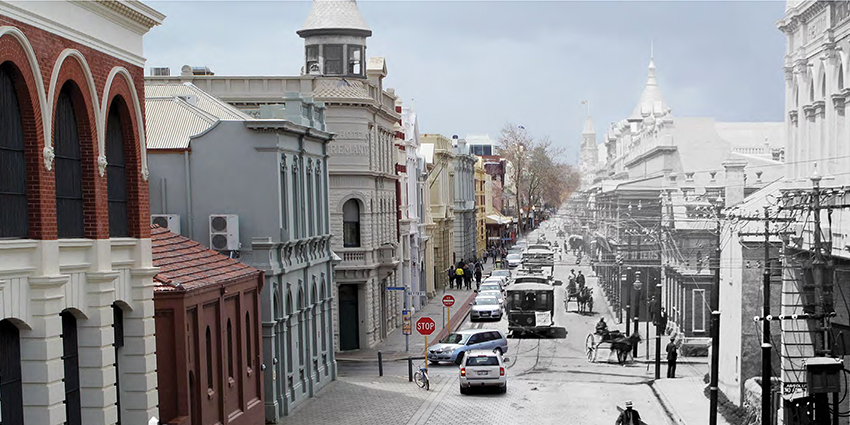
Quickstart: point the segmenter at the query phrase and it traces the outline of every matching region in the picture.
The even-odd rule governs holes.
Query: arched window
[[[299,357],[299,364],[304,367],[305,364],[305,350],[308,349],[305,332],[305,324],[307,317],[305,311],[304,294],[302,289],[299,289],[298,300],[299,321],[298,326],[298,337],[300,342],[298,351]],[[299,287],[302,285],[299,281]]]
[[[838,87],[838,90],[843,90],[844,88],[844,78],[843,76],[844,72],[843,68],[843,64],[840,64],[838,70],[838,79],[837,83]]]
[[[115,370],[116,380],[115,384],[116,390],[117,425],[121,425],[121,389],[120,385],[121,381],[120,362],[121,349],[124,345],[124,317],[122,308],[118,304],[114,303],[112,304],[113,314],[113,324],[114,342],[113,344],[115,356]]]
[[[321,317],[321,330],[322,334],[321,341],[321,347],[323,352],[327,350],[327,337],[328,333],[326,317],[326,313],[324,309],[324,301],[326,297],[325,292],[325,283],[323,280],[321,287],[321,299],[319,305]]]
[[[213,372],[213,360],[212,349],[211,331],[209,326],[207,325],[205,335],[206,359],[207,384],[209,389],[212,390],[214,381]]]
[[[354,199],[349,199],[343,206],[343,243],[344,247],[360,247],[360,210],[358,201]]]
[[[250,316],[249,312],[245,312],[245,331],[246,337],[247,357],[247,361],[246,363],[249,370],[252,368],[252,364],[253,359],[252,355],[251,336],[252,335],[251,328]]]
[[[284,230],[289,228],[288,219],[288,208],[292,205],[288,200],[287,177],[287,168],[285,155],[282,154],[280,166],[280,185],[281,207],[281,226]]]
[[[107,122],[106,136],[107,182],[109,229],[109,237],[125,237],[129,236],[127,198],[127,180],[125,152],[124,128],[118,108],[126,107],[120,97],[112,101]]]
[[[293,341],[295,337],[294,333],[292,329],[288,329],[286,341],[286,352],[285,352],[287,363],[288,369],[291,373],[294,369],[293,362]],[[286,307],[285,312],[288,316],[287,324],[287,328],[291,328],[291,323],[293,316],[292,299],[291,292],[287,290]]]
[[[79,359],[77,329],[77,322],[76,318],[73,314],[66,310],[61,313],[62,331],[61,337],[63,345],[63,357],[65,397],[66,424],[73,425],[82,425],[80,389]]]
[[[59,238],[84,238],[83,168],[78,123],[72,98],[73,84],[69,82],[65,84],[60,92],[57,103],[54,123],[55,179],[57,206],[56,210],[58,233]]]
[[[227,357],[228,367],[228,377],[233,378],[234,360],[233,344],[232,325],[231,320],[232,319],[228,318],[226,326],[227,347],[227,351],[228,359]]]
[[[821,98],[825,99],[826,95],[826,81],[825,74],[822,73],[821,78]]]
[[[317,235],[317,222],[320,218],[314,202],[314,191],[312,170],[310,168],[306,174],[307,198],[306,216],[310,218],[309,229],[309,236]]]
[[[312,289],[311,293],[312,297],[312,302],[313,316],[311,321],[312,343],[312,351],[314,355],[318,353],[318,340],[320,337],[317,330],[318,326],[317,323],[318,319],[318,315],[321,311],[319,308],[315,279],[314,277],[313,280]]]
[[[292,174],[292,205],[296,207],[293,210],[293,229],[292,234],[296,240],[304,236],[302,225],[302,218],[304,213],[303,209],[297,207],[302,206],[300,181],[299,177],[298,168],[297,157],[293,159]]]
[[[23,238],[28,236],[28,217],[26,181],[25,141],[20,106],[10,71],[9,65],[2,65],[0,69],[0,170],[4,170],[0,174],[0,238]]]
[[[0,400],[2,400],[2,409],[0,413],[0,424],[24,424],[23,407],[20,337],[18,328],[8,320],[1,320],[0,325]]]

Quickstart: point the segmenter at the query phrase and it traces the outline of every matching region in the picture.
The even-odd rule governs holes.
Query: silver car
[[[507,387],[507,369],[501,354],[494,351],[482,350],[471,350],[465,354],[460,364],[459,373],[460,394],[469,394],[469,388],[490,386],[491,387],[497,387],[501,393],[506,393]]]
[[[472,305],[470,316],[470,320],[475,321],[487,319],[492,319],[501,320],[503,313],[502,305],[497,298],[480,296],[475,298],[474,302],[469,304]]]
[[[500,353],[507,353],[508,349],[508,344],[504,335],[499,330],[483,329],[467,329],[449,334],[437,343],[430,346],[427,351],[427,357],[430,362],[435,364],[442,361],[460,364],[464,354],[466,351],[479,349],[488,350],[494,350]]]

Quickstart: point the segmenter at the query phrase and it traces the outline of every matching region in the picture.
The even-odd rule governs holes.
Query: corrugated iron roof
[[[148,149],[185,149],[189,147],[191,138],[206,131],[221,120],[233,120],[240,121],[253,120],[253,118],[190,83],[154,83],[145,85],[146,119],[146,145]]]
[[[149,83],[145,85],[145,98],[164,98],[182,97],[189,103],[221,120],[250,120],[253,118],[238,109],[202,90],[196,86],[190,83]]]
[[[207,113],[179,98],[146,98],[145,102],[146,112],[146,143],[147,149],[185,149],[189,147],[191,137],[203,133],[220,121],[215,117]]]
[[[261,271],[207,248],[196,242],[152,224],[151,229],[153,267],[160,267],[160,272],[153,277],[156,285],[154,290],[158,292],[171,291],[185,291],[218,284],[236,281],[249,277],[257,277]]]

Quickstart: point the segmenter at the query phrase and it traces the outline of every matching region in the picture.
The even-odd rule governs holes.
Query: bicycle
[[[423,364],[419,369],[414,375],[414,382],[421,388],[425,388],[427,392],[430,388],[430,384],[429,380],[426,366]]]

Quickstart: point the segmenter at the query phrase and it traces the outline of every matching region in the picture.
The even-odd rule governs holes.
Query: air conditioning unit
[[[180,216],[176,214],[151,214],[151,224],[155,224],[162,228],[166,229],[176,234],[180,234],[181,230],[180,223]]]
[[[151,70],[153,76],[170,76],[170,68],[168,67],[152,67]]]
[[[214,250],[223,251],[235,251],[240,249],[239,236],[239,224],[238,215],[228,214],[216,214],[209,216],[210,242],[210,248]]]

